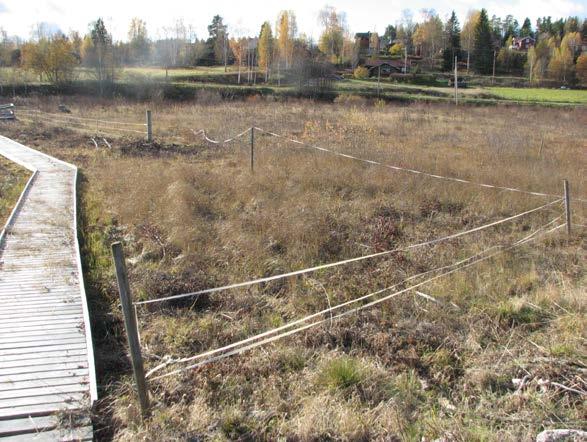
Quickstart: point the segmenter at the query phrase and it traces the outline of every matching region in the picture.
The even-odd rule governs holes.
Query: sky
[[[117,41],[126,39],[129,23],[132,17],[138,17],[146,21],[150,37],[155,38],[162,35],[162,29],[180,19],[194,27],[198,38],[207,38],[207,27],[215,13],[222,16],[232,35],[252,35],[258,33],[263,21],[269,21],[273,25],[280,10],[287,9],[296,12],[299,31],[317,40],[320,34],[320,27],[317,20],[319,9],[328,4],[345,13],[351,32],[378,31],[381,35],[388,24],[396,24],[404,9],[412,9],[416,22],[420,17],[420,9],[435,9],[443,19],[454,9],[462,25],[469,10],[485,7],[490,17],[494,14],[503,17],[511,13],[521,24],[527,15],[535,26],[537,17],[550,16],[554,18],[571,16],[587,17],[587,0],[487,0],[483,2],[476,0],[412,0],[408,2],[396,0],[342,0],[321,2],[316,0],[251,0],[245,1],[211,0],[166,0],[162,2],[140,0],[103,0],[91,2],[87,0],[0,0],[0,26],[10,35],[28,38],[34,25],[41,22],[48,23],[52,29],[58,29],[66,33],[74,29],[82,33],[87,32],[89,23],[99,17],[103,17],[109,30]]]

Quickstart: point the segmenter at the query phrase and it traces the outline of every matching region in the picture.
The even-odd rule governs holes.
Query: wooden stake
[[[493,72],[492,79],[492,83],[493,85],[495,81],[496,65],[496,50],[494,50],[493,53]]]
[[[149,404],[148,389],[145,376],[138,334],[136,318],[133,309],[132,297],[128,280],[125,259],[121,242],[112,243],[112,252],[115,265],[121,303],[124,318],[125,326],[133,370],[142,416],[144,418],[148,416],[149,410]]]
[[[381,71],[381,66],[379,66],[378,71],[378,76],[377,89],[377,93],[379,99],[380,97],[380,89]]]
[[[571,235],[571,220],[570,197],[570,193],[569,184],[567,179],[566,179],[562,182],[564,182],[564,195],[565,211],[565,215],[567,235]]]
[[[457,56],[455,56],[455,60],[454,75],[455,97],[455,105],[458,105],[458,73]]]
[[[152,117],[151,110],[147,110],[146,113],[147,133],[147,142],[151,143],[153,141],[152,130]]]
[[[251,128],[251,132],[250,151],[250,165],[251,173],[255,172],[254,171],[254,130],[255,130],[254,126],[252,127]]]

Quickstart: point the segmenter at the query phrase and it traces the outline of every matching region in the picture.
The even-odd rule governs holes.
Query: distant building
[[[360,57],[364,56],[368,56],[375,55],[379,53],[380,49],[381,40],[377,34],[369,32],[359,33],[355,34],[355,41],[358,51]]]
[[[528,51],[530,48],[535,46],[536,41],[533,37],[527,36],[525,37],[520,37],[518,38],[514,37],[510,49],[513,49],[523,51]]]
[[[395,73],[403,73],[405,67],[404,60],[398,60],[371,60],[367,61],[363,66],[369,70],[369,76],[379,76],[379,72],[383,76],[388,76]],[[410,62],[408,61],[407,69],[409,70],[410,66]]]

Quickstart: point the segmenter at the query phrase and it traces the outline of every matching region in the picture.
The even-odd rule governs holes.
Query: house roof
[[[394,60],[369,60],[365,62],[364,66],[368,68],[379,67],[379,66],[388,65],[395,68],[403,68],[404,64],[404,60],[402,59],[396,59]]]

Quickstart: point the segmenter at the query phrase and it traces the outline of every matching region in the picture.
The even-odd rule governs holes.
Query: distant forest
[[[461,26],[454,11],[445,21],[433,10],[422,10],[417,21],[410,10],[403,11],[402,17],[396,24],[387,26],[383,33],[369,32],[353,34],[349,31],[346,14],[331,7],[325,7],[318,15],[323,30],[317,42],[298,32],[294,11],[282,11],[273,24],[267,20],[255,36],[240,35],[237,30],[229,31],[229,27],[219,15],[212,18],[206,39],[198,37],[192,26],[180,20],[157,31],[158,38],[153,37],[145,21],[139,18],[130,20],[127,41],[115,41],[101,18],[90,24],[85,35],[75,32],[65,33],[53,30],[42,24],[35,26],[28,40],[11,37],[0,29],[0,67],[29,70],[43,80],[60,86],[75,81],[80,67],[88,69],[100,84],[114,82],[118,68],[132,66],[158,66],[168,68],[221,65],[255,69],[265,73],[265,80],[272,72],[285,71],[304,60],[316,60],[339,69],[354,69],[369,60],[381,60],[408,57],[417,61],[418,69],[433,71],[452,71],[456,59],[459,67],[478,74],[523,75],[534,81],[550,79],[566,83],[587,83],[587,20],[574,17],[555,19],[543,16],[534,25],[527,17],[521,23],[511,15],[505,17],[489,16],[485,9],[470,11]]]

